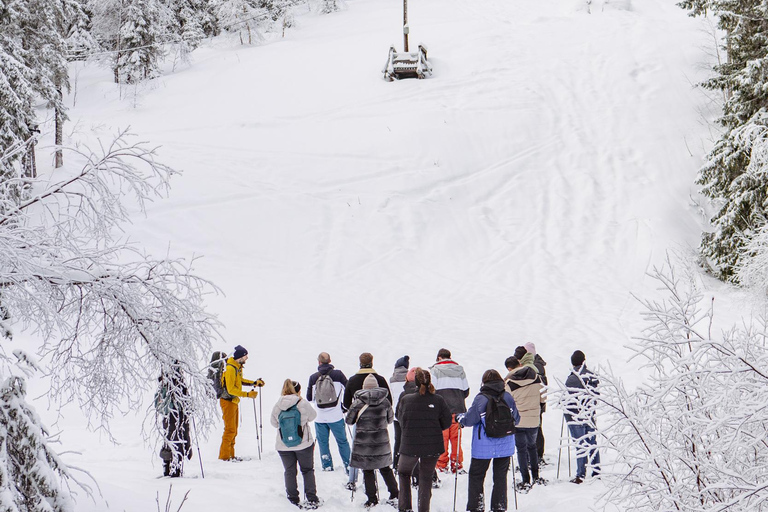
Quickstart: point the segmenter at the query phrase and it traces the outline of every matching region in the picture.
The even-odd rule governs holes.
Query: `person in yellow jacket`
[[[226,367],[223,374],[224,386],[229,398],[220,398],[220,405],[222,410],[224,425],[224,431],[220,448],[219,459],[227,461],[242,459],[235,457],[234,447],[238,429],[238,412],[240,397],[254,398],[259,394],[255,389],[247,392],[243,391],[242,386],[244,385],[260,387],[264,385],[264,381],[260,379],[254,381],[242,378],[242,369],[248,358],[248,352],[244,347],[237,345],[233,354],[226,362]]]

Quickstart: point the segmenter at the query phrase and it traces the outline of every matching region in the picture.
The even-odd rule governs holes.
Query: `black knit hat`
[[[572,366],[576,367],[579,366],[583,365],[585,360],[585,355],[582,351],[578,350],[577,350],[572,354],[571,359]]]
[[[405,355],[397,360],[394,366],[395,368],[402,367],[408,369],[410,363],[410,359],[408,355]]]
[[[232,357],[236,360],[239,359],[248,354],[248,352],[245,348],[240,345],[239,345],[237,346],[236,346]]]

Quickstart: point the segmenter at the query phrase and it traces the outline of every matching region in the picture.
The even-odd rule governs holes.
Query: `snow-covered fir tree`
[[[721,91],[724,95],[723,114],[719,120],[724,130],[700,171],[697,182],[702,186],[702,192],[713,201],[718,210],[711,220],[713,230],[703,236],[702,253],[714,265],[716,274],[722,279],[737,280],[736,269],[744,253],[744,248],[754,234],[766,221],[764,210],[768,194],[768,182],[763,174],[753,172],[756,166],[750,165],[752,157],[752,137],[744,135],[764,131],[768,117],[768,26],[768,5],[759,0],[687,0],[679,4],[693,15],[716,14],[719,28],[726,34],[723,46],[727,59],[714,67],[717,75],[703,85],[709,89]]]
[[[323,0],[322,4],[321,13],[326,14],[332,13],[339,10],[338,0]]]
[[[116,55],[113,64],[116,81],[124,83],[135,83],[152,78],[158,75],[161,61],[165,53],[164,44],[168,42],[168,28],[170,24],[170,14],[168,8],[158,0],[124,0],[122,4],[122,10]]]
[[[13,376],[5,379],[0,385],[0,510],[12,512],[71,512],[75,510],[67,484],[63,481],[71,479],[67,467],[49,446],[49,435],[43,426],[40,419],[26,400],[26,385],[23,377]]]
[[[239,35],[240,44],[254,44],[259,38],[258,28],[260,22],[262,23],[271,16],[262,5],[262,0],[222,0],[217,7],[216,13],[222,28],[228,32]]]

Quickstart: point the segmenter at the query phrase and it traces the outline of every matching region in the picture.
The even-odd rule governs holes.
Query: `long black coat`
[[[421,395],[417,392],[410,394],[403,393],[398,404],[396,416],[402,430],[399,454],[419,457],[424,456],[436,456],[441,454],[445,451],[442,431],[450,427],[452,422],[452,415],[446,401],[438,394],[429,394]]]
[[[389,393],[387,389],[379,387],[373,389],[357,391],[346,417],[346,424],[356,424],[353,446],[349,466],[365,470],[380,469],[392,465],[392,454],[388,432],[388,425],[394,421],[394,415],[391,404],[387,398]],[[369,406],[360,414],[365,405]]]

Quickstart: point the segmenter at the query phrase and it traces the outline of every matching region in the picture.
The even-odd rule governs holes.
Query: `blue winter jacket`
[[[503,381],[489,382],[482,386],[479,393],[466,413],[457,415],[455,420],[463,426],[473,426],[471,454],[472,458],[481,459],[490,459],[508,457],[513,455],[515,451],[514,434],[503,438],[488,438],[485,432],[485,418],[488,401],[486,394],[496,396],[503,393],[504,402],[510,407],[515,424],[519,423],[520,416],[513,398],[505,389]]]

